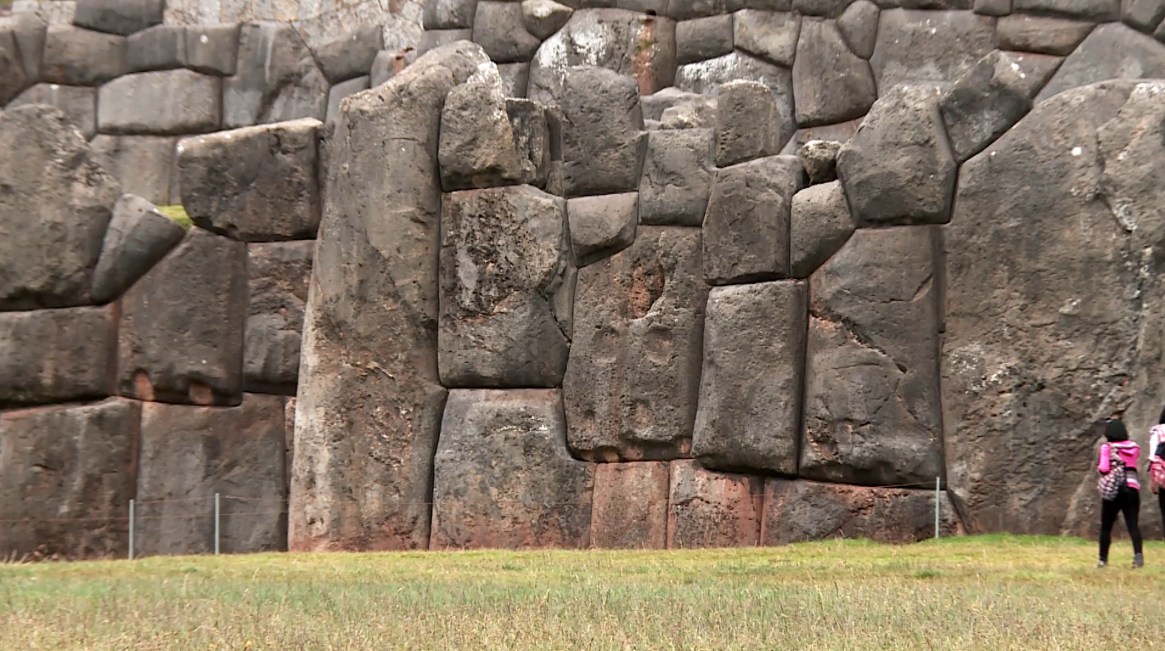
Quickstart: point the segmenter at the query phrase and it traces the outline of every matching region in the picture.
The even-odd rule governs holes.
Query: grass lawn
[[[834,541],[763,549],[650,552],[571,551],[368,554],[273,554],[213,557],[156,557],[136,561],[0,565],[0,650],[70,649],[325,650],[334,649],[993,649],[1161,649],[1165,638],[1165,543],[1149,543],[1144,570],[1132,571],[1128,541],[1115,541],[1110,568],[1095,569],[1095,544],[1080,539],[987,536],[889,547],[861,541]]]

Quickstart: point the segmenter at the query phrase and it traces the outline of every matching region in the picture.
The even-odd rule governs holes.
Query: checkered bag
[[[1103,501],[1114,501],[1122,488],[1125,486],[1127,481],[1127,471],[1124,463],[1117,452],[1115,446],[1109,445],[1110,472],[1102,474],[1098,481],[1098,489]]]

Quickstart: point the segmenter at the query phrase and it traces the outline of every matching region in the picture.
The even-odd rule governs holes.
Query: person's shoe
[[[1134,555],[1133,564],[1133,568],[1139,568],[1143,567],[1144,562],[1142,553],[1138,553]]]
[[[1107,566],[1107,564],[1106,560],[1100,559],[1097,564],[1097,568],[1103,568]]]

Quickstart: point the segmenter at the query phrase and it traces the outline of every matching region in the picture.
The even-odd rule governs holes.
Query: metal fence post
[[[935,502],[935,537],[936,539],[940,538],[940,525],[941,491],[941,476],[936,477]]]
[[[214,555],[219,555],[220,549],[220,494],[215,492],[214,499]]]
[[[133,561],[134,557],[135,517],[135,500],[131,498],[129,501],[129,516],[128,539],[128,559]]]

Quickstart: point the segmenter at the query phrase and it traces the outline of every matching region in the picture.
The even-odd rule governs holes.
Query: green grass
[[[765,549],[647,552],[570,551],[367,554],[273,554],[221,557],[173,557],[123,561],[0,566],[0,649],[217,649],[992,649],[1159,649],[1165,630],[1165,544],[1150,543],[1145,570],[1131,570],[1128,542],[1115,542],[1110,568],[1096,570],[1094,544],[1079,539],[990,536],[893,547],[858,541],[835,541]]]
[[[179,205],[158,206],[159,212],[187,230],[193,227],[193,223],[183,206]]]

